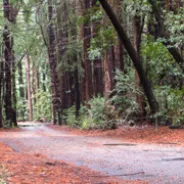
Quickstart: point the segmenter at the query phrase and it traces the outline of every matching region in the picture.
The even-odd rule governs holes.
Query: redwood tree
[[[113,11],[111,7],[106,0],[99,0],[103,8],[109,17],[118,34],[126,49],[130,57],[133,62],[135,68],[138,74],[146,96],[152,112],[153,113],[157,112],[159,108],[151,87],[150,83],[147,78],[143,69],[141,62],[141,60],[138,54],[135,50],[131,42],[123,28],[119,22]]]
[[[59,82],[58,75],[56,69],[56,55],[55,57],[56,50],[55,43],[56,43],[54,31],[53,26],[53,4],[52,0],[48,0],[48,19],[49,21],[48,30],[49,44],[48,49],[49,61],[51,77],[51,82],[52,100],[53,112],[54,124],[58,124],[57,123],[61,125],[62,124],[61,113],[61,101],[59,87]]]

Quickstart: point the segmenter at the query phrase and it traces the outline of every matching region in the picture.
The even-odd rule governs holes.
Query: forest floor
[[[122,127],[116,130],[100,131],[85,131],[67,127],[61,127],[57,126],[32,123],[23,123],[21,129],[6,130],[0,131],[0,178],[2,168],[5,170],[4,173],[10,184],[39,184],[82,183],[96,184],[98,183],[105,184],[112,183],[138,184],[142,183],[173,184],[184,183],[183,169],[184,167],[184,147],[184,130],[171,130],[166,127],[160,127],[157,132],[151,127],[142,128],[138,127],[134,128]],[[5,169],[2,165],[6,165]],[[5,172],[7,167],[8,172]]]
[[[78,135],[91,136],[95,136],[117,138],[124,141],[134,143],[147,143],[160,144],[171,145],[184,146],[184,129],[170,129],[166,126],[162,126],[157,129],[154,128],[156,127],[150,126],[142,126],[144,127],[138,126],[133,127],[127,126],[122,126],[116,129],[112,130],[82,130],[75,128],[74,128],[67,126],[57,126],[49,125],[52,129],[64,131],[77,134]]]
[[[29,153],[29,151],[26,153],[17,150],[7,145],[8,141],[4,139],[2,142],[0,140],[0,184],[33,184],[31,183],[38,184],[145,184],[148,182],[142,182],[137,180],[131,181],[126,180],[113,177],[99,173],[85,167],[78,167],[74,165],[61,161],[50,159],[43,154],[35,153]],[[14,139],[18,133],[24,134],[24,130],[18,128],[16,129],[8,129],[0,130],[0,137],[2,138],[7,136]]]
[[[128,181],[106,176],[99,173],[86,168],[81,167],[77,167],[73,165],[64,162],[51,160],[43,155],[37,154],[31,155],[33,154],[28,154],[18,153],[8,146],[0,142],[0,183],[3,184],[43,184],[140,184],[144,182],[136,181]],[[99,176],[97,177],[90,177],[92,176]]]

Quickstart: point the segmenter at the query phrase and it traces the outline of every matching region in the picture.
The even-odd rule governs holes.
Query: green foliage
[[[149,2],[147,1],[149,0],[128,0],[130,1],[125,1],[125,5],[126,9],[127,12],[134,16],[136,15],[140,16],[149,14],[151,11],[151,6]]]
[[[108,103],[103,97],[95,97],[89,101],[87,106],[82,106],[80,110],[80,115],[77,120],[75,114],[75,106],[73,106],[70,108],[64,111],[64,119],[67,124],[71,126],[77,127],[81,127],[83,129],[111,129],[116,127],[116,119],[117,115],[113,106]]]
[[[167,76],[172,70],[173,72],[173,67],[174,63],[172,58],[167,49],[159,40],[155,42],[152,37],[147,38],[149,39],[144,40],[144,41],[141,47],[141,54],[147,70],[149,79],[155,84],[157,85],[160,81],[162,79]],[[179,71],[177,68],[175,69]]]
[[[116,72],[115,81],[116,79],[116,84],[114,89],[111,93],[112,97],[111,96],[110,102],[117,107],[117,109],[121,114],[124,118],[128,116],[133,113],[138,113],[139,111],[138,105],[137,103],[136,96],[138,95],[142,96],[143,94],[142,89],[136,86],[135,81],[135,75],[134,71],[130,70],[129,73],[125,74],[122,72],[118,70]]]
[[[91,39],[91,42],[89,50],[88,48],[89,59],[92,60],[98,59],[102,57],[103,49],[100,44],[98,39]]]
[[[63,120],[66,124],[70,126],[77,127],[78,125],[79,124],[77,118],[76,120],[75,110],[75,106],[73,106],[69,108],[64,110],[63,113]]]
[[[171,89],[168,96],[167,95],[168,107],[168,113],[169,119],[171,119],[174,125],[183,125],[184,123],[184,98],[183,100],[184,96],[184,89],[180,90],[175,89]]]
[[[17,111],[17,118],[19,121],[24,120],[28,118],[27,107],[27,100],[25,99],[23,99],[18,96],[17,99],[17,105],[16,103],[17,109],[16,107]]]
[[[167,30],[169,30],[171,36],[169,38],[169,42],[173,45],[169,45],[172,47],[181,48],[184,46],[184,36],[183,38],[184,24],[183,22],[184,18],[184,8],[182,7],[181,7],[177,9],[177,13],[173,11],[172,11],[165,13],[165,17],[166,21],[165,22]],[[171,23],[172,21],[172,25]]]
[[[101,97],[96,97],[92,99],[88,102],[88,103],[90,107],[88,110],[89,117],[91,117],[94,121],[95,122],[100,122],[105,120],[106,119],[105,115],[104,111],[105,113],[105,98]]]
[[[167,121],[168,121],[175,125],[183,125],[184,123],[184,98],[183,100],[184,94],[184,89],[174,89],[169,86],[157,86],[155,90],[155,94],[159,103],[160,107],[160,111],[158,115],[158,116],[160,119],[160,123],[164,125],[166,122]]]
[[[35,114],[34,118],[35,120],[39,120],[41,118],[45,118],[47,121],[52,119],[51,101],[51,95],[49,91],[45,91],[39,90],[36,94],[34,98],[35,98],[36,102],[34,106],[34,116]]]
[[[81,127],[84,129],[111,129],[116,127],[116,113],[114,107],[107,102],[104,97],[95,97],[88,102],[89,107],[87,109],[87,106],[85,111],[84,109],[81,111],[85,112],[83,118],[81,118]]]

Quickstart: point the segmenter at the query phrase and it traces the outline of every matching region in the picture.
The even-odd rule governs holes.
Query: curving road
[[[61,160],[80,166],[84,166],[97,171],[113,176],[121,177],[125,179],[132,180],[138,179],[146,181],[151,184],[184,184],[184,148],[171,145],[138,144],[133,144],[125,143],[117,139],[109,138],[82,136],[72,134],[67,132],[54,130],[43,124],[23,123],[22,126],[23,131],[17,132],[8,132],[5,134],[0,135],[0,140],[11,147],[17,152],[21,152],[37,154],[37,153],[45,155],[52,159]]]

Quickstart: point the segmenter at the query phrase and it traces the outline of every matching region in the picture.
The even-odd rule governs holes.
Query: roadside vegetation
[[[84,129],[113,129],[121,125],[128,124],[132,126],[144,122],[151,124],[181,127],[184,123],[184,79],[183,72],[184,60],[183,56],[184,48],[183,33],[184,29],[183,20],[184,5],[182,1],[163,2],[148,0],[124,1],[116,0],[112,1],[104,0],[65,0],[56,2],[52,0],[44,1],[35,0],[23,1],[3,0],[1,4],[2,9],[0,16],[4,20],[0,22],[1,33],[0,70],[0,127],[16,127],[18,121],[33,121],[52,122],[56,125],[62,125],[66,124]]]

